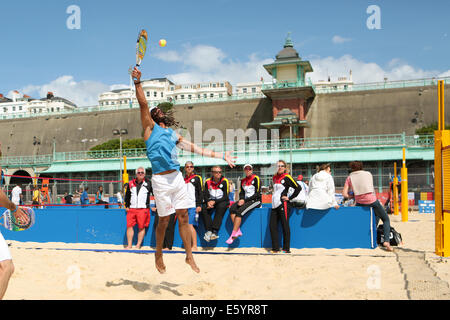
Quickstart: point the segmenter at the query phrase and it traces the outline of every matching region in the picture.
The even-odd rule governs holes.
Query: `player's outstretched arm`
[[[148,140],[150,136],[153,129],[155,123],[151,117],[148,105],[140,80],[141,76],[141,73],[136,66],[132,72],[132,76],[134,80],[136,91],[136,97],[138,101],[140,108],[141,119],[142,125],[144,132],[144,140]]]
[[[231,151],[221,152],[217,152],[206,148],[202,148],[191,142],[183,138],[182,136],[178,135],[178,142],[177,146],[181,149],[207,157],[213,158],[222,159],[228,163],[228,164],[231,168],[235,167],[235,162],[236,156],[232,157],[231,155]]]

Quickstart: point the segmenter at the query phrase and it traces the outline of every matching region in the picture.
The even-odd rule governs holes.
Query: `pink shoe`
[[[239,237],[243,235],[240,229],[240,227],[236,233],[236,237]]]
[[[227,240],[226,241],[227,244],[232,244],[234,240],[232,236],[229,236],[231,237]]]

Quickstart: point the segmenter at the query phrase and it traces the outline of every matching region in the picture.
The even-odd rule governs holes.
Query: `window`
[[[223,96],[223,94],[221,93],[219,93],[219,97],[222,98]]]
[[[220,87],[224,87],[224,83],[220,83]]]
[[[19,111],[22,111],[22,106],[19,106]]]
[[[182,95],[181,94],[180,99],[184,99],[184,95]]]
[[[203,97],[206,98],[207,98],[207,94],[204,94]]]
[[[214,94],[212,92],[210,95],[210,98],[213,98],[214,96]]]
[[[158,92],[154,91],[154,97],[157,97],[157,93]]]
[[[243,88],[242,90],[245,95],[247,92],[247,88]]]
[[[165,97],[164,96],[164,93],[162,91],[160,94],[161,98]]]
[[[216,88],[216,83],[213,83],[213,88]]]
[[[253,87],[252,89],[252,93],[256,93],[256,87]]]
[[[199,100],[201,97],[201,95],[199,93],[197,97]]]
[[[192,95],[190,93],[188,96],[189,101],[190,100],[192,99]]]
[[[146,94],[147,97],[150,97],[150,91],[147,91]]]
[[[3,108],[4,112],[7,112],[9,110],[7,109],[9,108],[5,107]]]
[[[16,107],[14,105],[12,108],[12,111],[16,111]]]

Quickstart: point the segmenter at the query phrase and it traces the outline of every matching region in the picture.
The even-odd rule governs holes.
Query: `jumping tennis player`
[[[141,72],[135,67],[132,73],[136,89],[136,96],[140,106],[141,119],[144,132],[144,140],[146,144],[147,154],[152,166],[152,184],[159,220],[156,230],[156,240],[155,263],[157,269],[161,274],[167,270],[164,264],[162,251],[165,232],[171,214],[176,213],[178,218],[179,230],[186,252],[186,261],[196,273],[201,272],[193,259],[191,241],[191,233],[188,222],[188,209],[191,205],[183,175],[180,171],[180,165],[177,159],[177,151],[175,147],[207,157],[224,159],[231,167],[234,167],[235,157],[231,157],[230,152],[216,152],[199,147],[193,143],[186,140],[169,127],[178,125],[171,112],[165,114],[157,107],[149,108],[140,80]]]

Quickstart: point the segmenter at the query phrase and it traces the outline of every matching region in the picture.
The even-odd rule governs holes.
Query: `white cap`
[[[245,169],[246,167],[250,167],[251,170],[253,170],[253,168],[251,164],[245,164],[243,168]]]

